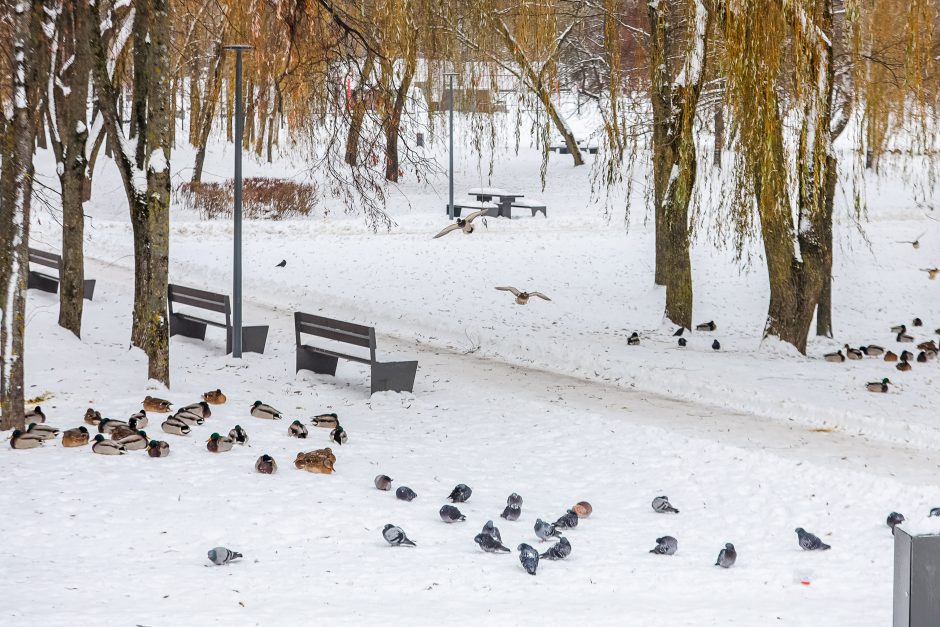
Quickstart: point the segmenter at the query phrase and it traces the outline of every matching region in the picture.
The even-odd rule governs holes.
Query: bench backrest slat
[[[29,256],[29,262],[48,267],[60,269],[62,260],[60,255],[36,249],[30,247],[28,250]]]
[[[369,348],[371,361],[375,361],[375,335],[374,328],[362,325],[301,312],[295,312],[295,332],[297,346],[301,345],[300,334],[308,334],[348,344]]]
[[[228,318],[231,312],[230,299],[228,295],[215,293],[177,285],[173,284],[168,284],[168,300],[170,303],[174,302],[224,314]],[[172,314],[172,304],[170,304],[170,310]]]

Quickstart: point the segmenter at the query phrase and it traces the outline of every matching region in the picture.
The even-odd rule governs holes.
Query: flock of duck
[[[146,450],[150,457],[159,458],[169,456],[171,446],[168,442],[150,438],[144,430],[149,424],[149,413],[169,414],[161,424],[162,432],[178,436],[189,436],[194,428],[203,425],[212,413],[210,405],[223,405],[227,399],[220,389],[203,394],[203,400],[178,409],[172,414],[172,402],[147,395],[142,404],[143,408],[124,421],[103,417],[96,409],[88,408],[83,421],[99,432],[92,438],[88,428],[84,425],[61,432],[62,447],[79,447],[91,444],[92,453],[104,455],[123,455],[129,451]],[[46,416],[39,405],[25,415],[28,426],[25,431],[14,430],[10,438],[11,447],[15,449],[34,449],[58,437],[60,430],[46,423]],[[297,454],[294,464],[299,469],[318,474],[332,474],[336,458],[330,447]],[[236,424],[225,437],[217,432],[210,435],[205,446],[210,453],[221,453],[229,451],[236,445],[246,445],[250,436],[241,425]],[[318,415],[311,420],[313,427],[330,428],[330,440],[340,445],[347,443],[348,436],[335,413]],[[281,411],[257,400],[249,409],[249,414],[256,418],[274,420],[283,418]],[[263,474],[272,474],[277,471],[276,460],[265,453],[255,463],[256,471]],[[294,420],[288,427],[288,436],[306,440],[310,431],[298,420]]]
[[[938,345],[936,340],[930,339],[916,344],[917,354],[909,350],[901,350],[899,354],[874,344],[854,348],[846,344],[843,349],[823,355],[826,361],[834,363],[842,363],[848,360],[861,360],[866,357],[881,358],[886,362],[895,363],[895,368],[901,372],[909,372],[913,370],[912,362],[921,363],[926,363],[937,360],[938,354]],[[924,327],[921,318],[913,318],[910,329],[905,323],[891,327],[891,332],[895,337],[895,341],[902,344],[913,344],[916,340],[911,329]],[[887,393],[892,382],[886,377],[879,381],[866,383],[866,389],[871,392],[882,393]],[[940,336],[940,327],[933,332]]]

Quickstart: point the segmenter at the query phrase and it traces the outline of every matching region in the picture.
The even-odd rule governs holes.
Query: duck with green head
[[[164,441],[151,440],[148,444],[147,449],[148,455],[149,457],[158,458],[167,457],[170,451],[170,447],[168,443]]]
[[[31,434],[18,430],[14,430],[11,435],[10,440],[10,444],[13,449],[28,449],[37,448],[41,446],[46,439],[36,434]]]
[[[99,433],[95,437],[92,446],[92,451],[97,454],[106,455],[122,455],[126,453],[124,446],[113,440],[106,440],[103,435]]]
[[[888,385],[892,384],[888,378],[884,378],[879,382],[871,382],[867,383],[866,388],[869,392],[883,393],[887,393],[889,389]]]
[[[334,442],[341,445],[346,443],[349,437],[343,427],[337,424],[336,428],[331,431],[330,435],[330,439]]]
[[[230,438],[221,436],[219,433],[213,433],[207,441],[207,451],[214,453],[219,453],[229,451],[231,450],[234,444],[234,440]]]
[[[265,419],[281,419],[283,414],[271,406],[261,402],[260,400],[256,400],[253,404],[250,410],[250,414],[254,417]]]
[[[32,434],[47,440],[56,438],[59,433],[59,429],[44,424],[30,423],[27,428],[27,433]]]
[[[298,420],[294,420],[290,425],[288,430],[288,434],[290,437],[294,437],[302,439],[306,439],[308,435],[308,429]]]

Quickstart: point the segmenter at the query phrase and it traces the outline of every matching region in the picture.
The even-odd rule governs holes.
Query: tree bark
[[[415,54],[410,53],[405,60],[405,65],[401,82],[396,91],[394,100],[385,120],[386,148],[386,179],[396,183],[399,179],[400,168],[398,147],[401,118],[404,107],[416,69],[417,62]],[[393,84],[394,80],[393,76],[389,76],[389,83]],[[387,71],[391,72],[391,62]]]
[[[362,127],[366,111],[366,103],[364,97],[366,86],[374,68],[375,56],[371,48],[367,53],[361,74],[359,84],[354,92],[354,100],[349,130],[347,135],[345,157],[345,162],[351,166],[356,166],[358,162],[359,145]]]
[[[210,81],[210,87],[206,89],[206,98],[201,110],[201,116],[197,138],[197,149],[193,174],[191,181],[195,183],[201,182],[207,145],[214,119],[217,104],[220,97],[222,78],[222,73],[224,66],[224,50],[221,43],[224,39],[224,31],[216,47],[213,72]]]

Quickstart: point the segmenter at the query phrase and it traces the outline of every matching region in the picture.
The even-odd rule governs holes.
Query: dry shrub
[[[264,219],[277,220],[309,215],[316,206],[318,194],[317,189],[314,185],[297,183],[292,181],[262,177],[251,177],[243,180],[243,217],[250,219]],[[232,214],[234,199],[234,181],[227,181],[223,183],[185,183],[178,189],[184,207],[199,212],[202,219],[230,218]]]

